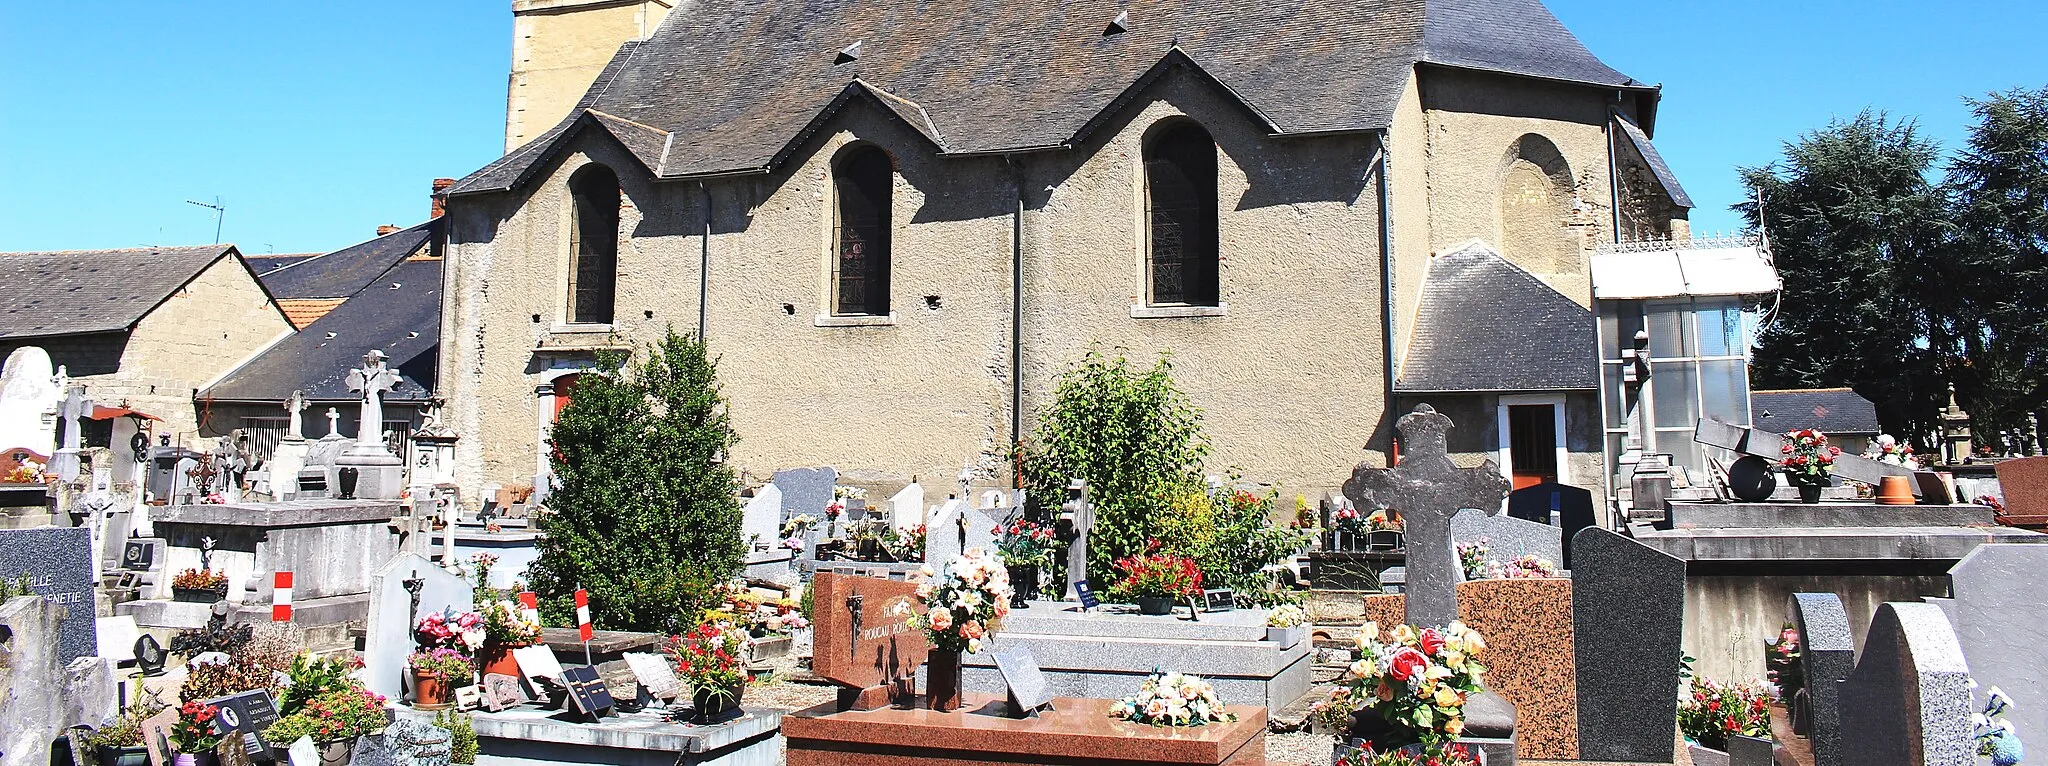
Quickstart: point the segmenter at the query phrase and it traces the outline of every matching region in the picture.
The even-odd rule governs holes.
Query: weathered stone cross
[[[1510,484],[1493,461],[1487,460],[1479,468],[1461,469],[1447,455],[1447,433],[1454,423],[1425,403],[1396,421],[1405,449],[1399,464],[1389,470],[1360,464],[1343,486],[1344,495],[1360,508],[1384,506],[1398,511],[1404,519],[1408,575],[1405,598],[1407,623],[1419,626],[1442,626],[1457,618],[1456,585],[1463,577],[1451,537],[1451,519],[1460,509],[1478,509],[1490,516],[1498,514]]]

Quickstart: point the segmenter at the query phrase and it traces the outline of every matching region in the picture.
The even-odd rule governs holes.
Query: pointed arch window
[[[1179,121],[1156,132],[1147,143],[1144,153],[1149,300],[1151,304],[1217,306],[1219,299],[1219,257],[1217,163],[1215,142],[1205,130],[1191,122]]]
[[[876,146],[858,146],[841,157],[834,168],[835,208],[832,294],[834,315],[889,315],[893,168],[890,157]]]
[[[570,238],[571,261],[568,288],[568,317],[571,322],[606,324],[613,322],[616,288],[618,240],[621,194],[617,176],[606,166],[591,164],[577,171],[570,180],[569,187],[573,208]]]

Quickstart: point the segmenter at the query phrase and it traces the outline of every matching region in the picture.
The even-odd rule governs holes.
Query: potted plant
[[[1122,578],[1111,590],[1112,597],[1135,602],[1143,615],[1168,615],[1178,600],[1201,594],[1202,574],[1192,559],[1167,553],[1152,552],[1142,555],[1129,556],[1115,562],[1114,567],[1122,573]],[[1157,541],[1151,547],[1157,551]]]
[[[222,738],[213,733],[213,725],[220,712],[218,707],[195,701],[182,704],[179,715],[171,730],[171,743],[177,754],[174,761],[175,766],[212,766],[218,762],[214,750]]]
[[[961,694],[961,653],[978,653],[1009,612],[1012,594],[1007,572],[998,559],[978,547],[971,547],[935,571],[928,566],[921,570],[923,580],[916,589],[925,611],[908,616],[908,625],[925,633],[933,648],[928,659],[927,706],[942,713],[959,709]],[[908,605],[898,601],[898,610],[909,610]]]
[[[1308,612],[1299,604],[1285,603],[1277,606],[1267,613],[1267,621],[1266,640],[1278,642],[1282,648],[1290,648],[1298,644],[1311,622]]]
[[[476,659],[478,674],[500,674],[518,677],[520,672],[511,651],[540,643],[542,632],[538,611],[512,600],[497,600],[483,604],[479,612],[483,620],[485,637]]]
[[[678,677],[690,685],[695,713],[692,722],[700,724],[716,723],[738,716],[745,685],[748,680],[747,665],[752,641],[745,630],[729,622],[708,620],[694,627],[688,634],[670,641],[669,651],[674,661]]]
[[[152,697],[129,706],[114,720],[86,737],[86,744],[95,751],[100,766],[149,766],[148,749],[144,742],[142,722],[163,710],[165,706]]]
[[[1332,516],[1332,539],[1334,550],[1349,551],[1358,550],[1358,539],[1368,533],[1369,529],[1362,515],[1354,508],[1347,505],[1337,509]]]
[[[324,764],[340,764],[350,761],[356,738],[381,731],[391,722],[384,698],[349,678],[347,683],[304,698],[304,702],[296,707],[280,706],[281,717],[264,731],[264,737],[275,745],[286,746],[303,736],[311,739],[321,749],[321,759]]]
[[[1039,589],[1039,574],[1042,568],[1049,568],[1054,556],[1055,534],[1053,528],[1022,520],[1005,525],[1000,525],[995,528],[997,555],[1004,563],[1012,588],[1011,608],[1028,608],[1028,599],[1036,595]]]
[[[1698,766],[1724,765],[1729,763],[1728,749],[1731,738],[1739,736],[1768,739],[1771,735],[1769,703],[1772,697],[1769,689],[1759,683],[1725,684],[1695,675],[1690,682],[1689,694],[1682,699],[1678,712],[1679,729],[1685,738],[1694,763]]]
[[[1396,550],[1402,548],[1404,525],[1404,521],[1397,511],[1383,507],[1375,510],[1364,519],[1367,529],[1368,547],[1373,550]]]
[[[200,603],[213,603],[225,599],[228,586],[228,580],[225,574],[208,569],[191,569],[187,568],[172,579],[173,600],[177,602]]]
[[[1785,433],[1785,442],[1781,447],[1780,469],[1787,475],[1788,481],[1798,487],[1802,504],[1818,504],[1823,489],[1831,484],[1832,465],[1840,452],[1840,448],[1830,446],[1826,434],[1814,429],[1804,429]]]
[[[1474,751],[1461,744],[1451,744],[1433,747],[1418,744],[1390,750],[1375,751],[1372,747],[1352,744],[1340,744],[1336,746],[1332,762],[1333,766],[1483,766],[1484,760],[1483,751]]]
[[[1161,727],[1199,726],[1214,723],[1235,721],[1238,716],[1229,712],[1217,696],[1212,685],[1198,676],[1176,672],[1155,671],[1141,686],[1137,693],[1112,703],[1108,716],[1121,720]]]
[[[1357,659],[1340,675],[1337,686],[1311,714],[1345,729],[1338,741],[1349,744],[1363,744],[1383,753],[1419,745],[1424,752],[1434,752],[1456,741],[1465,728],[1464,708],[1472,695],[1482,692],[1481,682],[1486,669],[1479,659],[1486,647],[1483,636],[1455,620],[1443,629],[1397,625],[1383,642],[1378,625],[1369,621],[1362,626],[1357,641]]]
[[[415,699],[414,707],[423,710],[441,710],[452,706],[455,687],[467,684],[474,674],[474,666],[468,657],[453,649],[437,647],[413,652],[408,659],[408,666],[412,674]]]

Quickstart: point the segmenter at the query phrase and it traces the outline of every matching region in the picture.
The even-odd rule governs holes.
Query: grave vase
[[[1039,575],[1037,566],[1027,565],[1011,565],[1006,568],[1013,591],[1010,604],[1013,609],[1029,609],[1028,599],[1036,595],[1039,589]]]
[[[414,708],[421,710],[440,710],[452,707],[453,688],[446,676],[439,673],[421,673],[413,670],[412,674],[415,699]]]
[[[935,649],[929,654],[927,670],[927,707],[936,712],[952,712],[961,708],[962,670],[960,652]]]
[[[1140,615],[1168,615],[1172,613],[1174,602],[1173,597],[1161,596],[1157,597],[1138,597],[1135,599]]]
[[[744,690],[744,685],[727,689],[701,687],[692,689],[692,702],[696,713],[691,722],[699,724],[713,724],[737,717],[741,709],[741,701]]]
[[[1798,490],[1802,504],[1819,504],[1821,499],[1823,489],[1823,485],[1802,483],[1798,485]]]

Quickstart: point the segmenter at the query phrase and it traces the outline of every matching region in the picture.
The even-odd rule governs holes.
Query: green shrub
[[[434,725],[447,730],[451,733],[451,751],[450,762],[454,764],[474,764],[478,750],[478,740],[473,728],[473,717],[466,713],[452,709],[439,712],[433,720]]]

